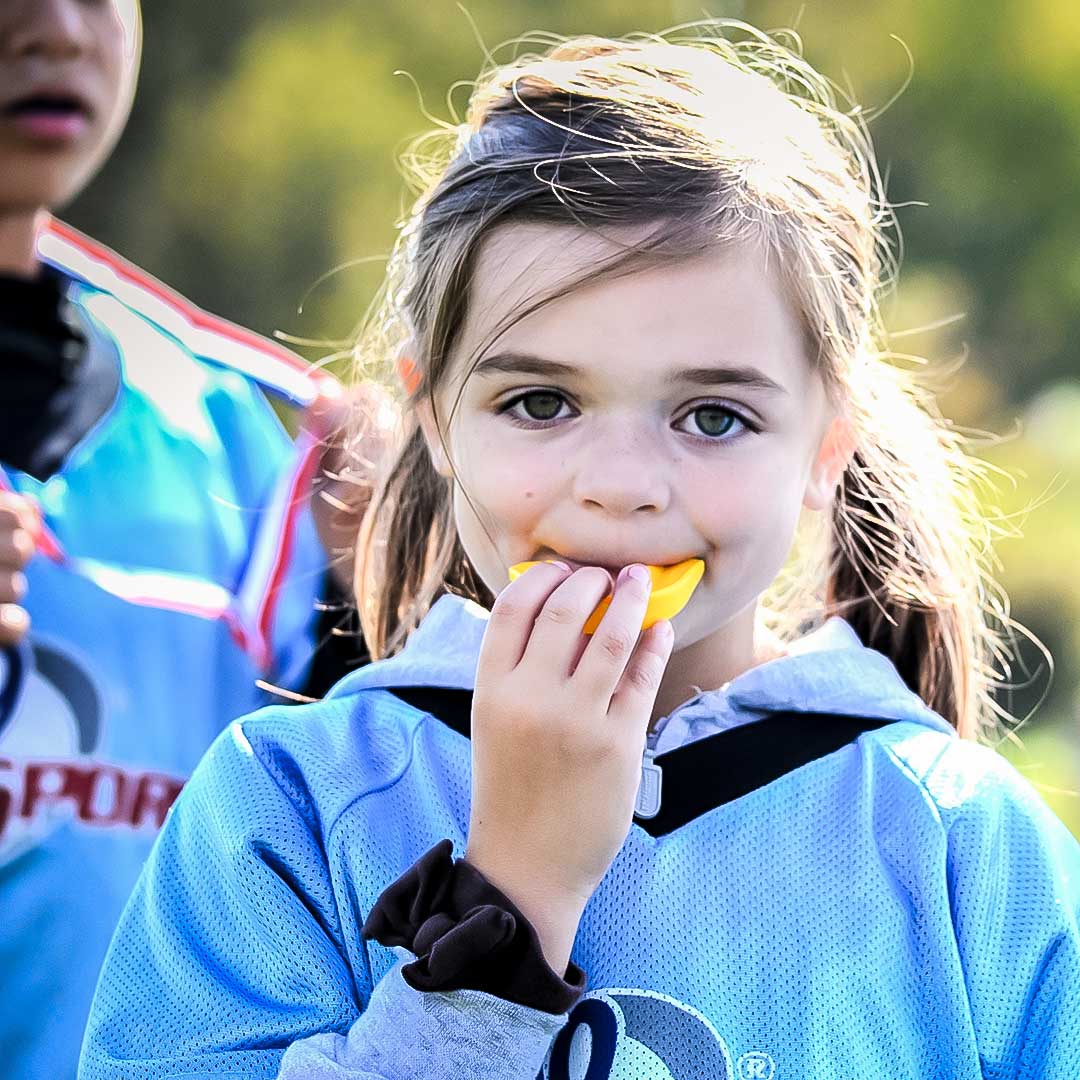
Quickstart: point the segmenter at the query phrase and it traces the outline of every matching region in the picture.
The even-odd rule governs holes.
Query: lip
[[[531,561],[559,560],[571,566],[575,570],[586,567],[598,567],[607,571],[614,580],[625,566],[640,563],[647,566],[651,565],[667,567],[676,565],[690,558],[701,558],[697,555],[681,556],[670,559],[651,561],[638,558],[632,558],[625,561],[612,564],[600,561],[581,560],[555,552],[548,552],[534,555]]]
[[[56,144],[75,141],[88,131],[97,113],[92,103],[83,91],[70,83],[30,84],[7,96],[0,106],[0,121],[31,141]],[[66,111],[51,111],[47,108],[37,109],[25,107],[39,99],[44,103],[50,101],[70,106]]]

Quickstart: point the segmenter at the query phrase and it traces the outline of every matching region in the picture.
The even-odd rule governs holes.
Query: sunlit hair
[[[547,51],[486,70],[475,85],[465,120],[418,141],[405,161],[421,191],[395,246],[383,291],[358,340],[365,374],[377,375],[407,356],[413,393],[404,406],[400,445],[381,475],[361,530],[356,571],[363,632],[373,659],[395,654],[438,596],[450,591],[490,607],[494,598],[471,567],[455,531],[451,482],[434,470],[411,403],[445,390],[451,362],[475,363],[491,339],[471,357],[455,360],[478,252],[497,228],[520,222],[572,225],[637,239],[587,277],[625,273],[720,246],[753,245],[774,261],[804,328],[807,360],[819,373],[833,403],[851,417],[857,445],[829,514],[805,515],[788,565],[762,599],[762,618],[787,641],[833,614],[843,614],[863,642],[890,657],[909,686],[965,736],[987,735],[1003,713],[990,692],[1006,655],[1007,599],[991,577],[993,527],[980,510],[977,487],[986,467],[967,455],[957,432],[936,412],[931,395],[888,353],[877,298],[895,275],[895,224],[858,110],[840,111],[834,88],[793,49],[743,24],[695,25],[692,40],[677,33],[620,40],[543,38]],[[439,416],[444,434],[453,416]]]

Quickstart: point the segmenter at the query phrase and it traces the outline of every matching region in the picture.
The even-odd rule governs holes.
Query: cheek
[[[512,441],[485,430],[487,424],[482,420],[472,425],[473,436],[466,440],[457,439],[454,448],[454,463],[463,487],[485,516],[492,531],[512,535],[529,531],[557,495],[562,471],[559,462],[532,450],[517,446]]]
[[[118,137],[126,121],[132,105],[139,62],[139,41],[138,22],[133,0],[117,0],[116,4],[102,14],[103,20],[97,32],[99,46],[103,107],[100,128],[98,153],[107,154]]]
[[[715,543],[725,570],[783,562],[799,520],[804,478],[789,457],[763,452],[731,461],[722,469],[710,468],[708,478],[694,486],[704,493],[698,500],[697,526],[702,535],[711,538]]]
[[[105,106],[98,130],[98,144],[95,149],[95,156],[104,157],[109,153],[121,134],[131,109],[135,91],[135,77],[134,60],[118,50],[107,57],[103,65]]]
[[[502,441],[496,446],[481,437],[462,445],[460,439],[454,449],[454,463],[458,478],[455,488],[455,517],[460,538],[470,561],[492,591],[497,593],[506,583],[506,560],[522,555],[523,548],[535,542],[537,530],[546,512],[557,498],[559,468],[536,455],[516,453]]]

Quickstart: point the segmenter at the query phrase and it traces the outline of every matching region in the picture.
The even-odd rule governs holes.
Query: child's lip
[[[43,109],[47,109],[50,105],[62,109],[66,108],[70,114],[83,116],[86,120],[93,120],[96,111],[92,102],[82,88],[73,82],[27,85],[8,97],[0,105],[0,112],[10,117],[32,110],[34,106],[40,104]]]
[[[578,561],[565,556],[557,556],[558,559],[570,566],[572,570],[588,567],[596,567],[606,570],[614,579],[623,567],[611,565],[598,562]]]
[[[688,558],[694,558],[699,556],[685,556],[668,560],[660,560],[630,559],[624,562],[610,563],[598,561],[588,561],[578,560],[568,556],[557,553],[544,553],[534,557],[533,561],[559,560],[570,566],[572,570],[588,567],[598,567],[607,571],[614,580],[624,567],[637,563],[647,566],[672,566],[684,561]]]

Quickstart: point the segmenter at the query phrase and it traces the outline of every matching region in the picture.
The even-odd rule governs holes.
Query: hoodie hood
[[[909,720],[952,735],[955,730],[908,688],[887,656],[862,645],[852,627],[842,617],[832,617],[810,634],[789,645],[787,654],[756,666],[718,689],[705,690],[684,702],[654,726],[655,750],[659,753],[775,712],[809,712],[887,720]],[[328,695],[336,698],[363,689],[428,686],[472,690],[482,640],[490,613],[475,602],[450,593],[440,597],[397,655],[362,667],[341,680]]]

